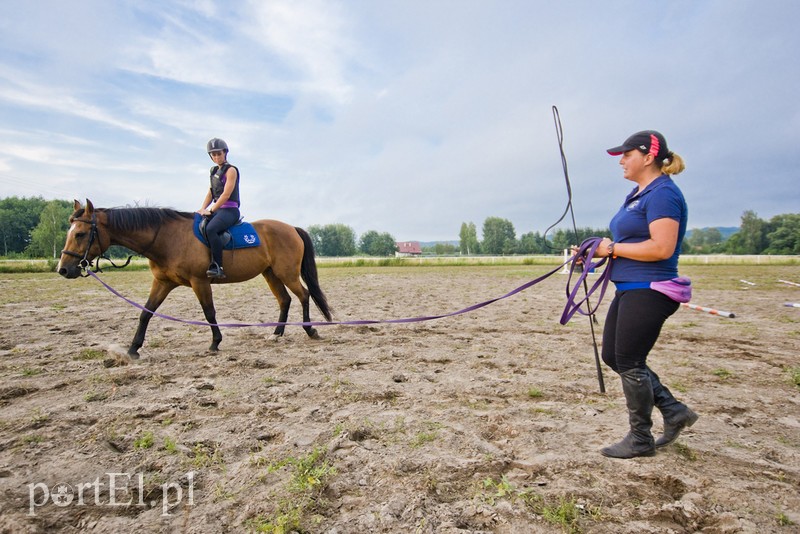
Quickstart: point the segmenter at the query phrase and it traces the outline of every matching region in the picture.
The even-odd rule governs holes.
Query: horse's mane
[[[156,228],[171,220],[192,219],[195,214],[168,208],[144,207],[117,207],[113,208],[98,208],[97,211],[103,212],[107,215],[109,228],[116,231],[128,232]],[[75,213],[73,217],[81,217],[84,211],[83,209]]]

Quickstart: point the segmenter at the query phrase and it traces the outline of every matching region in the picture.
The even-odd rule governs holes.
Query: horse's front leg
[[[222,335],[218,326],[216,326],[216,313],[213,301],[211,286],[210,282],[206,279],[199,279],[192,282],[192,288],[200,303],[207,322],[211,324],[212,340],[209,350],[215,352],[219,350],[219,345],[222,340]]]
[[[154,279],[151,288],[149,296],[145,306],[148,311],[144,311],[140,314],[138,327],[127,353],[130,358],[137,359],[140,357],[138,350],[142,347],[148,326],[153,314],[163,302],[169,294],[177,285],[173,283]]]

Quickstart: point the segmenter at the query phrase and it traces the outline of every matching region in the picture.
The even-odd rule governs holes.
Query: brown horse
[[[67,278],[76,278],[112,245],[123,246],[147,258],[154,278],[145,309],[155,312],[172,290],[179,286],[190,286],[200,302],[207,322],[213,324],[210,351],[217,351],[223,337],[217,324],[211,289],[212,280],[205,275],[210,259],[209,249],[195,237],[192,229],[194,214],[170,209],[148,207],[96,209],[88,199],[84,208],[76,199],[65,244],[57,269],[59,274]],[[260,220],[252,223],[262,242],[256,247],[224,251],[223,261],[227,278],[212,283],[231,283],[247,281],[261,274],[265,279],[280,305],[279,323],[287,322],[291,298],[287,288],[299,298],[302,304],[303,322],[310,322],[309,295],[327,320],[331,322],[331,311],[319,284],[312,240],[306,231],[275,220]],[[130,357],[138,359],[152,313],[142,310],[137,331],[127,352]],[[270,339],[276,339],[284,334],[284,325],[278,325]],[[310,326],[303,326],[310,338],[318,338],[316,330]]]

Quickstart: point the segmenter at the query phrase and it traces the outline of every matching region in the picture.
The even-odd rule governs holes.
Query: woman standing
[[[699,416],[676,399],[647,365],[647,356],[657,340],[664,322],[679,308],[679,302],[687,300],[690,287],[687,279],[678,277],[678,259],[688,220],[688,209],[682,193],[671,177],[685,169],[682,158],[668,149],[664,136],[656,131],[642,131],[632,135],[622,145],[608,150],[609,155],[619,156],[624,178],[637,184],[609,225],[614,239],[604,238],[595,256],[613,256],[610,278],[616,285],[615,297],[610,305],[603,332],[602,356],[605,363],[620,375],[629,415],[630,431],[622,441],[601,450],[602,455],[618,458],[629,458],[654,455],[656,448],[672,443],[684,428],[693,425]],[[664,434],[657,440],[653,440],[651,415],[654,404],[664,417]]]
[[[205,228],[212,255],[212,260],[207,273],[208,278],[224,279],[226,277],[222,268],[222,252],[223,248],[222,235],[226,230],[238,222],[240,217],[239,178],[238,169],[227,162],[228,146],[224,139],[214,138],[207,142],[207,152],[215,164],[210,171],[210,187],[203,201],[199,214],[209,218]]]

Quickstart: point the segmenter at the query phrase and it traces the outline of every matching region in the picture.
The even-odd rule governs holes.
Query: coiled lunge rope
[[[570,269],[566,287],[567,302],[559,323],[566,325],[576,312],[586,316],[593,316],[599,307],[604,296],[609,282],[610,266],[611,258],[605,257],[596,262],[592,260],[594,254],[603,239],[595,236],[585,240],[578,248],[574,256],[569,260],[572,264]],[[591,287],[584,286],[588,275],[607,262],[609,264],[599,275]],[[600,293],[593,308],[589,304],[589,298],[599,289]],[[585,287],[584,297],[577,301],[575,300],[582,285]],[[577,271],[582,271],[574,283],[571,287],[572,276]],[[586,311],[580,308],[586,303]]]

